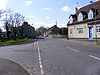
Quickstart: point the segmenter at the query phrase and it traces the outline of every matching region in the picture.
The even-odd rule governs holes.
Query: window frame
[[[77,28],[78,34],[83,34],[83,28]]]
[[[70,34],[73,34],[73,29],[70,29]]]
[[[78,17],[78,21],[83,21],[83,17],[82,13],[79,13]]]
[[[92,19],[94,16],[94,14],[92,10],[90,10],[88,14],[88,19]]]
[[[100,26],[96,26],[96,32],[99,33],[100,33]]]

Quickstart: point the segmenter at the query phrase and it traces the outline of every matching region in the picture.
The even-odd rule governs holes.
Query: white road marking
[[[71,48],[72,47],[67,47],[67,48],[72,50],[76,52],[80,52],[81,51]]]
[[[39,61],[41,61],[41,58],[39,58]]]
[[[40,66],[42,64],[40,60],[39,62]]]
[[[96,59],[100,61],[100,58],[97,57],[92,55],[89,55],[90,57]]]
[[[39,63],[39,64],[41,71],[41,75],[44,75],[44,71],[41,59],[41,57],[39,45],[37,40],[38,51]]]
[[[34,42],[34,45],[36,45],[36,42]]]
[[[44,75],[44,72],[42,68],[41,70],[41,74]]]
[[[40,68],[43,69],[43,67],[44,66],[40,65]]]

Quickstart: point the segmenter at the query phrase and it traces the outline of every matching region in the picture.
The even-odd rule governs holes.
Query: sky
[[[21,13],[21,14],[25,16],[27,21],[36,28],[37,28],[41,27],[39,26],[50,27],[54,25],[56,20],[57,20],[57,26],[60,27],[66,27],[67,23],[69,19],[69,15],[72,14],[76,13],[75,12],[75,7],[82,7],[82,6],[90,4],[90,0],[0,0],[0,9],[10,9],[14,11],[15,12]],[[91,0],[94,1],[95,3],[95,0]]]

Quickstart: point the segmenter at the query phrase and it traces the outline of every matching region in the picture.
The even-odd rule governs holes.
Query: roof
[[[55,25],[50,28],[48,29],[51,30],[60,29],[56,26],[58,25]]]
[[[100,20],[100,1],[96,1],[98,2],[93,2],[93,3],[85,6],[79,9],[75,14],[75,15],[79,16],[77,15],[81,12],[84,16],[85,15],[87,14],[88,16],[88,12],[92,9],[94,13],[94,10],[96,10],[96,16],[94,18],[90,19],[89,20],[87,16],[84,20],[83,18],[83,21],[78,22],[76,19],[73,23],[69,24],[69,23],[66,25],[72,25],[86,22],[92,21],[96,19],[96,20]]]

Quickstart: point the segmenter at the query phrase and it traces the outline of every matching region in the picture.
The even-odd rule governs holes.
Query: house
[[[68,29],[68,35],[69,39],[100,39],[100,0],[97,0],[97,1],[85,6],[84,6],[79,9],[76,8],[76,13],[75,14],[71,14],[69,17],[69,22],[67,23]]]
[[[50,28],[48,30],[45,34],[46,36],[53,37],[53,36],[58,34],[59,30],[59,26],[58,28],[57,25],[55,25]]]

